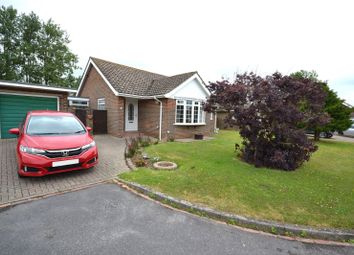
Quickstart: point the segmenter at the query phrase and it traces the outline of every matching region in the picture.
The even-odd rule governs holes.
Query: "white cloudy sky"
[[[234,72],[255,71],[262,75],[269,74],[277,70],[286,74],[302,69],[317,71],[321,79],[328,80],[331,87],[349,103],[354,104],[354,34],[353,30],[354,20],[354,2],[341,0],[332,1],[298,0],[263,0],[225,1],[221,0],[209,1],[177,0],[173,1],[161,0],[141,0],[112,1],[106,0],[93,1],[65,0],[52,1],[28,0],[0,0],[1,5],[12,5],[21,12],[33,11],[45,20],[51,18],[70,34],[72,51],[79,56],[80,65],[83,69],[89,56],[93,56],[167,75],[197,70],[205,81],[213,81],[225,77],[233,77]]]

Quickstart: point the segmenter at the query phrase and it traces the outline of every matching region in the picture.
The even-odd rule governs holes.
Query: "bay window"
[[[204,113],[202,103],[201,101],[187,100],[176,100],[176,124],[192,125],[199,124],[204,124]]]

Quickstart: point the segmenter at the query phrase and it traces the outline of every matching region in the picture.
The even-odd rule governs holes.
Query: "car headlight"
[[[21,145],[20,146],[20,151],[23,152],[31,154],[41,154],[45,153],[45,151],[41,149],[34,148],[28,147]]]
[[[95,146],[96,146],[96,145],[95,141],[92,141],[92,142],[86,145],[82,146],[82,150],[86,150]]]

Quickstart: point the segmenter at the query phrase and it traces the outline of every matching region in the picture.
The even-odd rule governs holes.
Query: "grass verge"
[[[121,174],[121,178],[151,187],[153,189],[175,197],[223,211],[256,218],[272,220],[280,222],[307,225],[317,227],[329,227],[349,229],[354,229],[354,144],[324,140],[319,143],[319,150],[312,156],[311,160],[295,171],[287,172],[262,168],[256,168],[235,157],[234,148],[235,142],[240,142],[240,138],[235,131],[222,131],[214,140],[189,143],[163,143],[146,148],[146,152],[151,156],[157,156],[164,160],[175,161],[179,166],[178,171],[157,171],[145,168],[132,172]]]

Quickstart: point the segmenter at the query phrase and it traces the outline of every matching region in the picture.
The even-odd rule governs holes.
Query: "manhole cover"
[[[153,165],[154,168],[160,170],[173,170],[177,168],[177,164],[172,162],[166,161],[158,161],[160,162],[155,162]]]

